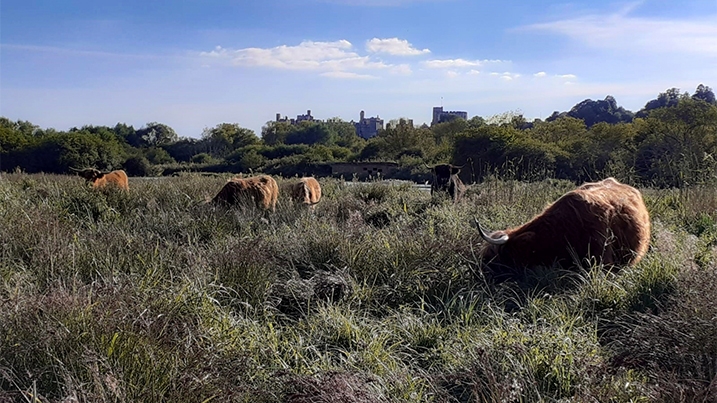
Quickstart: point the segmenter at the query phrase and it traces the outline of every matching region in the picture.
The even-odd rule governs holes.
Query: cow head
[[[94,168],[77,169],[77,168],[70,167],[70,170],[77,172],[79,176],[83,177],[88,181],[93,182],[100,178],[102,178],[105,174],[98,170]]]
[[[540,254],[540,251],[535,249],[539,244],[536,240],[536,233],[532,231],[514,232],[511,230],[488,232],[475,220],[480,236],[485,242],[481,252],[481,264],[485,274],[489,275],[493,280],[498,282],[512,278],[520,273],[523,268],[520,262],[528,261],[536,254]]]
[[[431,168],[433,175],[433,183],[432,190],[435,191],[440,190],[447,191],[449,187],[450,181],[452,175],[458,175],[462,166],[455,166],[451,164],[440,164]]]

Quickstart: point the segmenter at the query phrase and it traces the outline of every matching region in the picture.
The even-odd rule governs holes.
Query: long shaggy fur
[[[322,194],[321,187],[318,181],[312,177],[299,178],[298,182],[289,183],[288,188],[289,194],[292,200],[296,203],[300,203],[312,207],[320,201]]]
[[[105,173],[93,168],[88,168],[78,171],[79,175],[86,179],[87,181],[92,183],[93,188],[98,189],[102,189],[110,187],[115,187],[129,192],[128,179],[127,174],[122,170],[116,170],[106,173]]]
[[[483,262],[490,267],[508,266],[512,267],[547,266],[557,262],[572,263],[575,258],[582,260],[596,258],[605,265],[633,265],[638,263],[648,250],[650,238],[650,218],[641,194],[637,189],[619,182],[612,177],[599,182],[587,183],[564,195],[527,223],[516,228],[494,232],[489,237],[495,240],[507,234],[508,240],[502,245],[487,244],[483,251]]]
[[[275,180],[269,176],[265,175],[246,178],[234,178],[230,179],[213,199],[212,203],[222,203],[232,205],[249,202],[254,204],[258,209],[275,211],[279,191],[278,186]]]

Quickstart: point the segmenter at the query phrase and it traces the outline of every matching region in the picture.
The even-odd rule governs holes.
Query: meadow
[[[313,214],[281,197],[277,211],[267,218],[258,211],[213,206],[206,203],[222,186],[226,177],[187,176],[158,179],[130,178],[130,193],[91,191],[79,177],[3,172],[0,181],[0,402],[574,402],[717,402],[717,190],[707,186],[678,189],[642,189],[653,222],[649,254],[637,266],[614,271],[586,261],[582,270],[536,269],[519,280],[496,283],[483,275],[478,258],[481,241],[472,219],[493,230],[521,224],[576,184],[553,180],[531,183],[493,179],[471,186],[465,200],[457,204],[407,185],[350,184],[331,179],[321,180],[324,196]]]

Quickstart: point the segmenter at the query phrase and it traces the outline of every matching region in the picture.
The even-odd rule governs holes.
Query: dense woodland
[[[358,137],[352,124],[336,118],[321,122],[303,122],[297,126],[286,122],[267,122],[260,136],[236,123],[222,123],[204,130],[200,139],[180,137],[171,127],[154,121],[138,129],[120,122],[114,126],[85,126],[64,131],[41,128],[29,122],[0,118],[0,171],[65,173],[72,167],[94,167],[105,170],[123,168],[132,176],[168,175],[178,171],[246,172],[258,171],[286,176],[310,174],[321,176],[329,173],[326,163],[357,161],[394,161],[400,163],[399,178],[417,180],[426,176],[425,163],[467,164],[461,175],[466,182],[481,181],[490,176],[506,179],[533,180],[556,178],[579,182],[611,175],[632,183],[648,186],[675,187],[711,182],[715,179],[717,147],[717,102],[711,87],[700,84],[692,95],[673,87],[660,94],[635,113],[620,107],[612,96],[596,101],[588,99],[576,105],[568,112],[556,112],[544,120],[527,121],[520,113],[508,112],[487,119],[477,116],[468,120],[458,119],[432,126],[413,127],[401,118],[369,141]]]

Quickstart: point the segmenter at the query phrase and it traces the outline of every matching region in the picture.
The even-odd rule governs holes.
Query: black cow
[[[456,202],[461,199],[466,190],[466,187],[458,176],[459,173],[462,166],[455,166],[451,164],[440,164],[431,168],[433,178],[431,188],[431,192],[432,196],[436,192],[448,192],[454,202]]]

